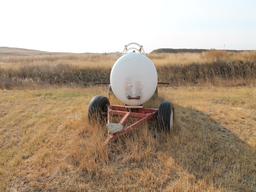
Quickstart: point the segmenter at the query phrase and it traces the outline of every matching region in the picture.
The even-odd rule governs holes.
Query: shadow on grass
[[[256,191],[256,152],[254,148],[250,146],[233,133],[230,130],[214,120],[206,113],[194,109],[175,105],[175,127],[176,131],[172,132],[170,136],[161,136],[152,142],[152,137],[140,131],[115,144],[111,147],[109,163],[118,167],[118,172],[111,176],[113,180],[118,175],[121,177],[125,172],[130,172],[137,181],[135,182],[128,178],[120,182],[124,185],[132,185],[139,186],[143,189],[154,190],[168,190],[168,186],[173,185],[175,181],[182,180],[183,176],[178,173],[178,168],[173,165],[176,171],[172,171],[166,172],[167,165],[170,157],[174,160],[176,164],[193,177],[189,186],[192,187],[204,182],[205,188],[196,188],[193,190],[206,190],[211,187],[225,191]],[[146,169],[154,175],[155,181],[151,186],[148,182],[152,182],[149,178],[145,183],[141,183],[141,176],[136,174],[139,169],[143,175]],[[147,103],[146,107],[156,107],[166,99],[160,97]],[[167,157],[163,162],[160,156]],[[184,186],[181,191],[186,189]],[[164,177],[163,174],[169,174]],[[128,190],[133,188],[127,187]]]
[[[195,176],[196,180],[204,180],[205,183],[209,183],[215,187],[230,191],[256,191],[256,154],[255,149],[243,141],[228,129],[212,119],[207,114],[190,108],[185,108],[180,106],[176,106],[176,116],[180,129],[177,135],[172,138],[170,142],[160,144],[159,148],[162,152],[170,154],[176,163],[191,174]]]

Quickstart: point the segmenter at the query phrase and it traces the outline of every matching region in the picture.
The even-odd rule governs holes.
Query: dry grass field
[[[49,85],[66,86],[86,86],[95,84],[101,82],[109,82],[109,76],[111,68],[113,64],[121,54],[119,53],[98,54],[86,53],[82,54],[68,53],[52,53],[23,50],[19,51],[0,48],[0,88],[10,89],[20,87],[33,87]],[[155,62],[159,76],[159,81],[168,82],[175,86],[204,84],[204,83],[223,86],[223,84],[230,86],[245,85],[255,85],[256,69],[256,51],[235,52],[213,51],[199,53],[178,53],[174,54],[160,53],[152,53],[148,55]]]
[[[145,125],[131,135],[121,139],[107,146],[103,145],[106,135],[105,129],[95,126],[89,126],[87,119],[87,110],[90,99],[96,95],[107,95],[107,86],[94,85],[98,82],[108,82],[110,69],[120,53],[102,54],[87,54],[53,53],[16,49],[0,48],[0,191],[20,192],[59,191],[173,191],[177,192],[190,191],[247,191],[256,191],[256,90],[255,86],[256,74],[256,52],[233,52],[212,51],[200,53],[148,54],[156,64],[159,75],[159,80],[169,82],[172,86],[159,88],[159,98],[147,104],[157,107],[162,99],[174,102],[177,131],[169,135],[160,135],[155,138],[148,129],[149,125]]]
[[[93,95],[106,95],[106,88],[102,87],[80,88],[53,88],[29,90],[0,90],[0,191],[153,191],[256,191],[256,89],[252,87],[180,87],[176,88],[166,87],[160,88],[159,93],[162,98],[172,101],[175,105],[177,124],[181,130],[168,136],[152,137],[148,130],[146,125],[132,135],[108,146],[102,145],[105,137],[104,131],[98,127],[90,127],[87,123],[86,114],[88,103]],[[155,100],[155,105],[159,104]]]

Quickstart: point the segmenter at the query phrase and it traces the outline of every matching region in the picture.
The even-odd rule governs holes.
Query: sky
[[[0,0],[0,47],[14,47],[34,49],[49,51],[72,52],[109,52],[122,51],[124,45],[130,42],[137,42],[143,45],[146,53],[158,48],[195,48],[218,49],[256,49],[256,0]]]

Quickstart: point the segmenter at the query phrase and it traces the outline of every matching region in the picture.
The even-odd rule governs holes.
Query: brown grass
[[[109,76],[111,68],[114,63],[121,54],[58,54],[47,54],[17,55],[19,56],[4,54],[0,56],[0,88],[27,87],[42,85],[82,86],[103,82],[109,82]],[[153,60],[157,67],[159,75],[159,81],[169,82],[173,85],[194,85],[206,83],[216,85],[242,85],[255,84],[256,70],[256,56],[255,52],[241,52],[235,53],[219,51],[208,51],[210,52],[196,53],[158,54],[150,54],[149,57]]]
[[[99,87],[83,88],[68,88],[28,90],[0,90],[0,191],[256,191],[256,126],[255,112],[256,102],[256,88],[242,87],[231,88],[223,87],[213,87],[209,88],[197,86],[199,87],[160,88],[159,92],[162,97],[175,103],[177,123],[181,129],[178,133],[158,138],[154,138],[148,130],[146,125],[132,135],[122,139],[106,147],[103,143],[105,136],[105,131],[96,126],[92,127],[88,125],[86,117],[87,105],[93,95],[106,95],[106,88]]]

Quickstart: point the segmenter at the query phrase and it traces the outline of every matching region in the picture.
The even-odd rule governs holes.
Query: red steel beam
[[[115,115],[126,115],[128,112],[123,111],[109,110],[109,114],[114,116]],[[146,115],[148,115],[144,113],[130,112],[130,117],[134,117],[141,118],[145,116]]]
[[[131,112],[127,112],[122,119],[121,118],[120,124],[124,125],[127,121],[129,117],[131,114]]]
[[[138,108],[131,111],[127,107],[118,105],[110,105],[108,108],[108,123],[110,122],[112,118],[110,117],[114,116],[118,116],[116,115],[122,116],[122,119],[120,120],[120,124],[125,125],[126,122],[128,121],[129,117],[136,118],[138,118],[135,122],[122,130],[118,132],[113,134],[109,134],[105,142],[105,144],[106,144],[117,139],[117,138],[121,136],[129,133],[133,130],[137,128],[148,120],[152,119],[156,114],[158,110],[157,109],[149,108]]]
[[[146,122],[148,120],[152,118],[156,113],[157,112],[152,112],[154,113],[150,113],[146,115],[144,115],[144,117],[138,120],[123,130],[119,132],[109,135],[107,141],[106,139],[105,143],[109,143],[108,142],[116,140],[117,138],[123,135],[129,134],[132,131],[137,128],[142,124]]]
[[[128,111],[129,108],[123,106],[117,105],[111,105],[110,104],[109,109],[120,111]],[[157,111],[157,109],[151,108],[137,108],[137,111],[140,112],[147,113]]]

